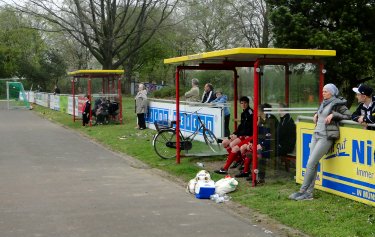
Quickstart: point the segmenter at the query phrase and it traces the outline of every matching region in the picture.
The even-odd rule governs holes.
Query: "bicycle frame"
[[[181,129],[180,132],[180,137],[185,141],[193,141],[195,137],[199,134],[199,131],[202,131],[202,134],[204,130],[208,130],[205,125],[201,119],[199,115],[197,115],[197,118],[200,125],[199,128],[197,125],[197,128],[193,133],[188,136],[185,137],[182,133]]]

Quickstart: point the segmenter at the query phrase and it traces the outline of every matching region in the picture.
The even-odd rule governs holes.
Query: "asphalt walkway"
[[[10,110],[0,109],[0,237],[77,237],[172,236],[203,236],[207,237],[232,236],[247,236],[260,237],[277,235],[259,227],[248,221],[223,210],[210,200],[199,200],[186,193],[183,187],[160,176],[151,170],[135,164],[132,158],[116,154],[91,141],[75,132],[41,118],[31,111],[25,110]]]

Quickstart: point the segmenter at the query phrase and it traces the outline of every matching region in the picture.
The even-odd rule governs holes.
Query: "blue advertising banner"
[[[223,131],[224,119],[223,112],[222,108],[211,106],[213,105],[202,104],[202,106],[198,105],[188,106],[190,105],[185,105],[181,106],[180,113],[180,129],[184,136],[187,136],[194,133],[199,127],[198,115],[202,121],[208,129],[209,129],[214,133],[216,137],[222,137],[224,130]],[[167,102],[157,102],[150,100],[148,108],[148,112],[146,116],[146,122],[148,127],[155,130],[154,122],[156,121],[160,124],[167,126],[169,121],[176,120],[176,108],[175,101]],[[196,138],[197,140],[204,141],[201,131],[200,131]]]

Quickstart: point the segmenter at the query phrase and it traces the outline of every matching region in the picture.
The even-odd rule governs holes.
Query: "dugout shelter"
[[[123,123],[122,108],[121,80],[124,74],[124,70],[79,70],[68,73],[68,75],[72,76],[71,82],[73,102],[73,122],[80,119],[77,113],[75,107],[80,103],[76,103],[77,98],[81,98],[86,94],[88,95],[92,107],[95,98],[103,98],[115,101],[119,104],[119,111],[117,115],[112,117],[113,120]],[[77,92],[77,82],[81,80],[86,81],[79,86],[85,85],[85,88]],[[93,90],[93,80],[98,85],[96,91]],[[92,110],[90,110],[90,120],[89,125],[92,126]],[[84,90],[85,94],[81,94]]]
[[[179,92],[180,74],[185,70],[225,70],[233,72],[234,116],[235,121],[237,121],[238,82],[238,73],[237,68],[249,68],[253,73],[253,77],[247,79],[253,81],[253,88],[248,88],[249,92],[252,91],[254,115],[258,115],[258,107],[262,102],[261,95],[266,87],[267,80],[263,76],[263,70],[266,65],[277,65],[283,67],[284,71],[284,87],[276,89],[283,91],[284,102],[289,106],[290,98],[290,68],[292,64],[310,64],[317,70],[317,77],[315,81],[318,87],[317,93],[316,97],[320,99],[316,102],[322,101],[322,96],[321,92],[324,85],[324,75],[326,71],[324,67],[324,58],[336,56],[336,50],[296,49],[271,48],[234,48],[177,57],[165,59],[163,63],[176,65],[175,79],[176,89],[176,126],[176,133],[179,134],[180,128],[180,96]],[[253,125],[253,147],[257,147],[258,135],[258,116],[254,116]],[[253,155],[252,170],[258,170],[257,149],[253,149]],[[176,136],[177,143],[176,156],[176,163],[180,164],[180,137]],[[252,172],[253,187],[256,185],[256,173]],[[233,124],[237,129],[237,122]]]

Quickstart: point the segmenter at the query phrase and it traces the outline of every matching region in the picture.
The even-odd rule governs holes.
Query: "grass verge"
[[[299,202],[288,200],[288,195],[298,189],[299,185],[289,178],[272,179],[265,185],[252,188],[249,183],[241,180],[237,190],[230,194],[233,201],[264,214],[286,225],[299,230],[311,236],[330,236],[334,237],[363,236],[375,237],[375,208],[353,201],[330,194],[316,190],[314,201],[305,201]],[[151,144],[153,135],[157,132],[149,129],[139,131],[135,129],[136,121],[133,98],[124,98],[123,107],[125,121],[123,125],[110,125],[90,127],[81,127],[81,121],[73,122],[71,116],[64,113],[55,111],[39,106],[34,107],[36,112],[46,119],[52,120],[72,129],[76,130],[109,147],[113,150],[124,153],[142,161],[151,167],[163,170],[183,180],[188,181],[201,169],[194,164],[198,161],[202,161],[210,167],[210,163],[223,161],[224,157],[200,158],[183,158],[180,165],[176,165],[174,160],[162,160],[155,153]],[[213,173],[212,178],[217,181],[221,177]],[[212,172],[211,167],[207,169]]]

